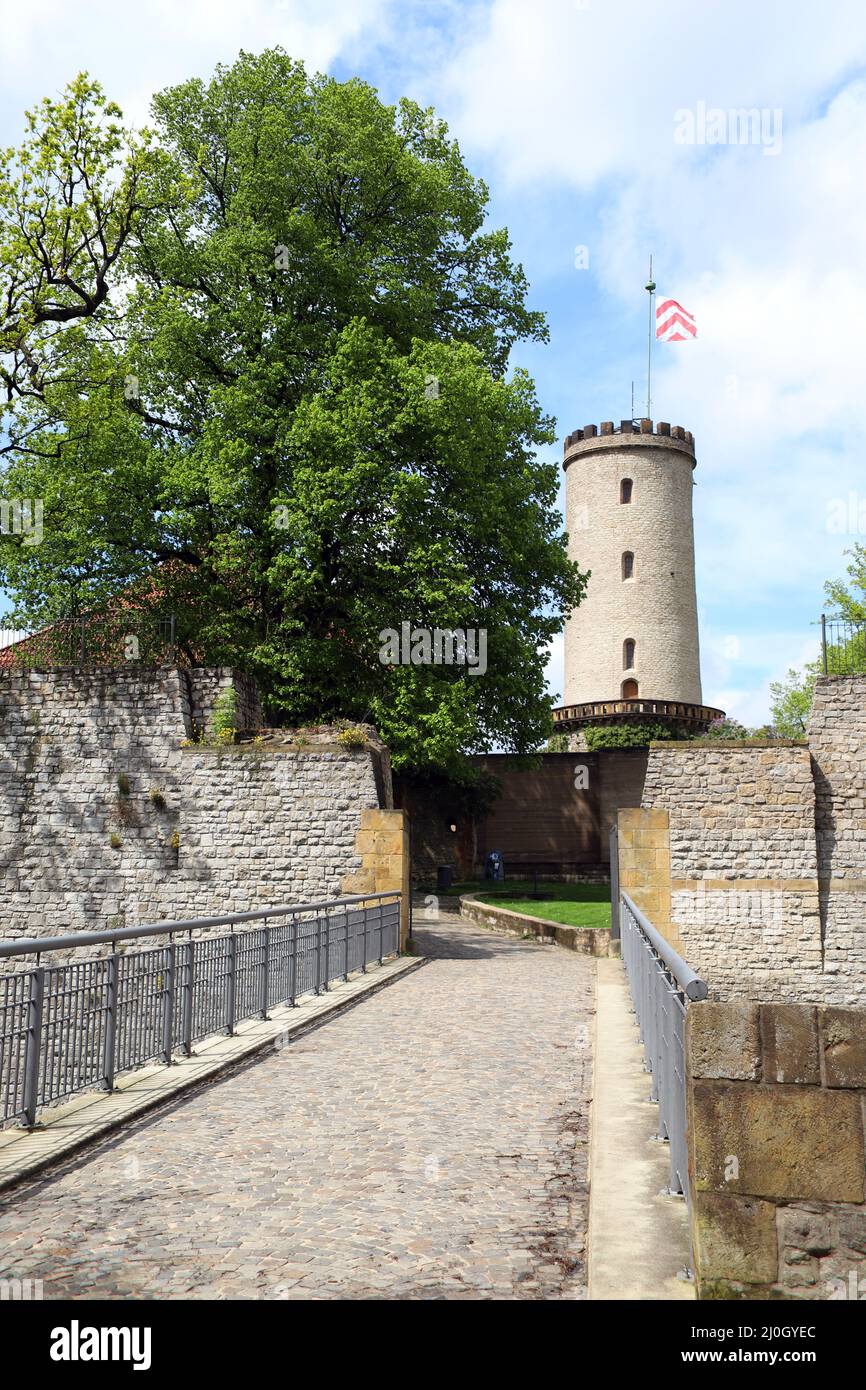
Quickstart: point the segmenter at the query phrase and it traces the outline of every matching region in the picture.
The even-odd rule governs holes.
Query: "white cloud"
[[[218,62],[231,63],[241,49],[254,52],[281,44],[291,56],[302,59],[311,70],[326,70],[350,44],[357,55],[361,42],[370,42],[383,33],[392,0],[218,0],[141,0],[133,6],[120,5],[114,0],[89,0],[83,9],[62,0],[30,0],[25,4],[4,0],[0,6],[0,54],[4,75],[3,104],[20,125],[20,111],[46,95],[58,92],[80,70],[90,71],[121,106],[129,120],[144,122],[153,92],[193,76],[208,77]]]
[[[860,0],[836,0],[832,23],[818,6],[798,9],[795,24],[786,1],[710,0],[696,8],[691,0],[669,0],[649,6],[642,0],[546,0],[532,7],[519,0],[494,0],[477,18],[451,70],[454,111],[462,136],[494,155],[501,172],[515,181],[558,179],[586,189],[619,176],[663,173],[681,147],[674,145],[674,112],[703,100],[709,106],[782,108],[786,121],[800,121],[827,88],[866,59],[866,22]]]
[[[696,342],[655,347],[652,415],[693,429],[698,445],[695,500],[699,597],[716,627],[761,633],[753,662],[726,673],[713,663],[704,625],[704,697],[755,723],[766,718],[767,684],[794,663],[823,604],[823,580],[844,572],[843,548],[859,538],[828,528],[828,505],[862,490],[863,324],[866,320],[866,186],[860,174],[866,129],[866,10],[851,0],[834,5],[832,24],[820,8],[799,8],[795,24],[786,4],[732,1],[696,8],[687,0],[580,4],[551,0],[540,12],[515,0],[493,0],[483,32],[477,32],[452,68],[454,125],[465,147],[483,152],[513,195],[542,203],[549,188],[573,189],[577,214],[563,230],[563,258],[574,239],[572,221],[595,228],[590,263],[603,325],[594,322],[579,351],[595,339],[604,354],[633,366],[645,323],[647,254],[653,250],[659,291],[676,296],[698,319]],[[674,140],[674,113],[701,102],[727,110],[752,106],[782,111],[781,148],[770,156],[759,145],[687,146]],[[574,419],[610,418],[611,403],[584,399]]]

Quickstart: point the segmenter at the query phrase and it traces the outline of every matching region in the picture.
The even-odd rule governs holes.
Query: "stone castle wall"
[[[337,742],[298,749],[268,741],[218,748],[186,743],[191,739],[195,701],[206,725],[214,694],[232,679],[232,672],[198,672],[193,683],[177,668],[30,672],[0,676],[0,918],[4,939],[228,912],[340,895],[344,879],[361,869],[364,855],[355,847],[364,811],[379,809],[376,749],[343,749]],[[241,677],[234,677],[241,707],[255,708]]]
[[[823,989],[820,920],[818,896],[814,793],[808,749],[803,747],[725,746],[711,743],[655,744],[650,751],[642,806],[666,814],[670,917],[680,952],[706,978],[715,998],[748,997],[771,1000],[800,996],[800,991]]]
[[[640,813],[622,813],[620,842],[635,900],[651,917],[669,901],[668,917],[661,925],[690,964],[706,978],[715,999],[750,998],[768,1001],[797,1000],[838,1005],[866,1005],[866,676],[822,678],[817,685],[807,745],[781,744],[660,743],[651,746]],[[653,835],[653,865],[637,862],[650,852],[641,845]]]
[[[213,713],[220,695],[233,686],[236,694],[236,728],[241,731],[251,731],[259,729],[262,724],[261,704],[257,685],[246,673],[224,667],[220,668],[193,668],[185,673],[189,694],[190,714],[193,730],[198,733],[208,734],[212,732]]]
[[[409,811],[412,823],[413,869],[417,885],[435,883],[438,865],[453,867],[457,878],[468,879],[483,876],[486,853],[495,849],[503,854],[506,877],[549,876],[606,881],[610,854],[610,830],[620,808],[640,806],[648,754],[646,747],[575,752],[544,753],[532,767],[513,766],[514,760],[503,754],[480,755],[473,760],[478,770],[494,778],[498,787],[492,803],[482,812],[469,812],[457,794],[439,786],[398,779],[396,797]]]
[[[825,969],[843,978],[866,968],[866,759],[866,680],[863,676],[818,678],[808,730],[809,748],[812,756],[815,796],[819,892],[825,955]]]
[[[686,1023],[686,1092],[693,1257],[699,1298],[754,1298],[861,1299],[866,1293],[866,1136],[866,1011],[772,1004],[702,1002],[688,1007]]]

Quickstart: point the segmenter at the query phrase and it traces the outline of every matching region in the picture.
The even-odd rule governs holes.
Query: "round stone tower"
[[[608,719],[641,717],[704,725],[722,713],[702,706],[695,573],[692,495],[695,453],[693,435],[681,427],[628,420],[615,429],[613,422],[587,426],[565,438],[566,518],[570,556],[591,573],[583,603],[571,614],[565,629],[565,706],[555,714],[559,727],[575,727]]]

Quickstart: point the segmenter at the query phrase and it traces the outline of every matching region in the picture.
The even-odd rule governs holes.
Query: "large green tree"
[[[182,633],[205,660],[240,663],[257,674],[275,718],[372,717],[391,744],[397,764],[460,770],[464,752],[500,742],[520,753],[538,746],[550,729],[541,651],[582,596],[585,578],[568,559],[556,508],[557,470],[536,456],[555,437],[524,371],[507,372],[513,344],[547,336],[543,317],[527,308],[524,272],[511,260],[507,232],[486,228],[487,189],[466,168],[444,126],[409,100],[387,107],[366,83],[311,76],[276,49],[164,92],[153,100],[152,131],[132,135],[96,84],[84,77],[30,115],[26,143],[0,167],[0,347],[6,495],[45,500],[42,545],[6,538],[1,575],[29,620],[44,620],[156,581],[165,606],[178,612]],[[381,664],[379,632],[402,624],[487,630],[486,674],[455,666]]]

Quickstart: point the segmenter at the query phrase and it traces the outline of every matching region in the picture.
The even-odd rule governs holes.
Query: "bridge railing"
[[[626,893],[622,891],[620,898],[622,953],[644,1050],[646,1067],[651,1075],[651,1099],[659,1105],[659,1137],[670,1142],[670,1192],[688,1197],[684,1038],[686,1010],[690,1003],[707,998],[708,987],[659,933]]]
[[[33,1128],[38,1109],[92,1088],[113,1089],[116,1076],[155,1061],[170,1062],[175,1051],[191,1056],[193,1044],[211,1033],[233,1033],[237,1022],[254,1017],[267,1018],[269,1009],[283,1003],[294,1006],[302,995],[327,990],[330,983],[399,953],[401,893],[391,891],[219,916],[0,943],[0,960],[35,956],[35,965],[0,975],[0,1126],[15,1121]],[[42,963],[47,954],[102,944],[111,948],[107,955],[61,963]],[[127,951],[127,945],[153,937],[162,938],[156,947]],[[196,934],[218,926],[230,926],[229,933],[215,936]]]

